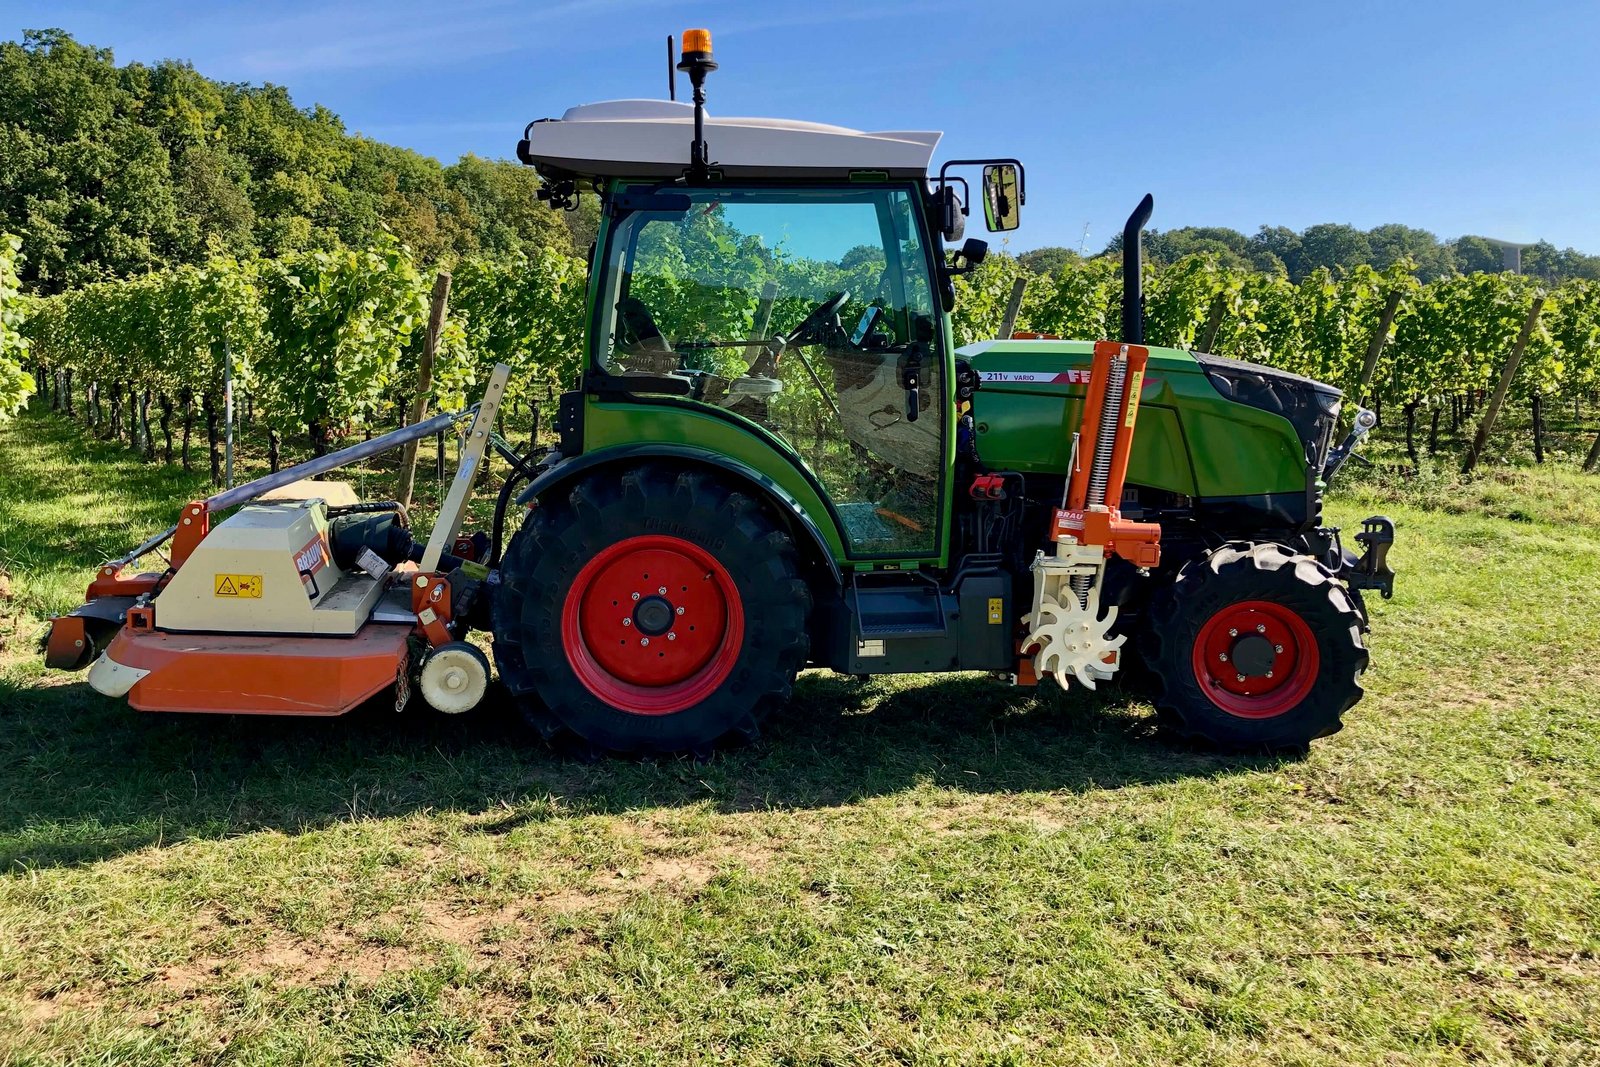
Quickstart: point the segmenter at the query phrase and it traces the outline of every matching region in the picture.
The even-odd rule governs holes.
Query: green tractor
[[[568,731],[598,749],[630,753],[702,752],[727,739],[751,738],[807,666],[856,675],[977,670],[1022,685],[1043,676],[1093,686],[1138,661],[1154,682],[1156,708],[1184,735],[1228,749],[1295,749],[1339,729],[1368,663],[1364,590],[1390,595],[1392,523],[1379,516],[1364,522],[1359,559],[1321,519],[1323,488],[1373,421],[1365,411],[1337,448],[1341,392],[1307,378],[1231,359],[1143,346],[1139,235],[1152,207],[1147,196],[1126,230],[1123,336],[1117,343],[1005,338],[957,349],[950,330],[956,277],[983,259],[985,243],[963,238],[971,185],[956,172],[976,167],[988,229],[1012,230],[1025,199],[1025,173],[1017,160],[958,160],[930,169],[938,133],[860,131],[786,120],[707,117],[703,82],[714,63],[708,33],[689,31],[679,67],[694,85],[694,102],[616,100],[529,124],[517,156],[543,176],[542,198],[569,209],[587,192],[603,206],[590,270],[584,371],[558,408],[559,446],[501,494],[526,512],[504,551],[490,598],[495,657],[502,680],[546,737]]]

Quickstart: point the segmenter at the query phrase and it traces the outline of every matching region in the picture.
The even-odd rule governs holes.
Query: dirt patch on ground
[[[440,900],[426,900],[416,905],[416,911],[420,913],[420,934],[425,939],[465,947],[476,945],[490,930],[500,927],[516,927],[523,924],[526,904],[521,903],[509,904],[497,909],[463,911],[449,902]]]
[[[419,961],[409,949],[363,944],[343,933],[333,933],[316,941],[296,940],[273,934],[264,945],[223,956],[207,956],[163,969],[157,981],[170,993],[183,996],[228,977],[269,977],[284,984],[297,985],[311,984],[332,976],[344,975],[373,982],[392,972],[410,969]]]
[[[510,899],[472,900],[455,885],[430,884],[428,873],[476,867],[470,848],[447,841],[419,844],[422,861],[417,896],[371,918],[344,917],[309,937],[227,915],[226,908],[204,908],[194,914],[182,940],[188,955],[125,985],[99,983],[49,996],[26,991],[18,1001],[23,1025],[46,1027],[66,1013],[111,1011],[130,994],[149,1005],[140,1017],[153,1026],[176,1010],[219,1001],[227,987],[258,980],[282,987],[327,985],[346,978],[370,985],[394,974],[433,964],[444,949],[459,950],[477,965],[512,962],[533,953],[549,939],[554,922],[580,913],[601,919],[644,897],[692,896],[716,878],[733,872],[762,872],[777,862],[791,843],[761,832],[705,834],[652,823],[619,824],[613,828],[621,846],[610,860],[593,867],[574,862],[547,888]],[[154,930],[144,940],[158,939]]]
[[[29,993],[24,994],[20,1002],[22,1022],[29,1026],[44,1026],[52,1022],[68,1011],[92,1010],[101,1006],[101,998],[83,991],[70,991],[47,997]]]

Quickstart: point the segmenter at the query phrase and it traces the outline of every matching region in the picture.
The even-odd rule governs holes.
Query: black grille
[[[1293,425],[1302,443],[1307,461],[1312,469],[1320,471],[1324,465],[1337,425],[1342,397],[1341,390],[1312,379],[1281,370],[1239,360],[1195,352],[1194,357],[1220,394],[1231,400],[1281,415]]]

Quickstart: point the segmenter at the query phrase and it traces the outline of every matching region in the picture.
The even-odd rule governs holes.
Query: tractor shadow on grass
[[[1283,757],[1228,757],[1183,746],[1152,726],[1147,706],[1116,688],[1101,694],[1019,690],[971,677],[859,680],[817,672],[801,678],[793,702],[773,717],[761,742],[705,760],[579,760],[530,738],[504,706],[449,719],[415,707],[402,716],[380,700],[338,719],[142,715],[95,694],[79,681],[68,685],[0,683],[0,871],[90,863],[146,847],[267,830],[294,834],[354,819],[400,817],[417,811],[506,812],[480,829],[501,833],[529,821],[704,803],[725,812],[832,807],[924,786],[974,793],[1079,792],[1247,772],[1278,765]]]

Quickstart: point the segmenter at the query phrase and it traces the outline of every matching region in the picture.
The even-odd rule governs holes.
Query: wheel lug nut
[[[622,625],[625,627],[631,627],[631,618],[627,618],[625,617],[622,621]]]
[[[674,631],[669,631],[666,638],[670,641],[675,641],[676,635]]]
[[[1256,628],[1256,632],[1260,634],[1264,634],[1266,632],[1266,628],[1264,624],[1257,624]]]
[[[1219,661],[1223,662],[1227,662],[1229,657],[1227,653],[1219,653],[1218,657]]]
[[[685,610],[683,606],[679,606],[675,608],[675,613],[680,616],[684,614]]]
[[[664,596],[667,592],[666,586],[662,586],[658,588],[658,595],[662,595]]]
[[[1284,650],[1282,644],[1276,644],[1274,647],[1275,653],[1281,654]]]
[[[1269,679],[1274,678],[1274,672],[1271,670],[1267,670],[1265,677]]]
[[[1241,673],[1236,674],[1236,681],[1241,683],[1246,680],[1246,676]]]
[[[648,646],[650,643],[650,639],[647,637],[643,637],[641,640],[641,646]]]
[[[1236,628],[1230,628],[1228,632],[1230,637],[1237,637],[1239,632]]]
[[[637,591],[631,594],[632,601],[636,601],[640,600],[641,596]]]

